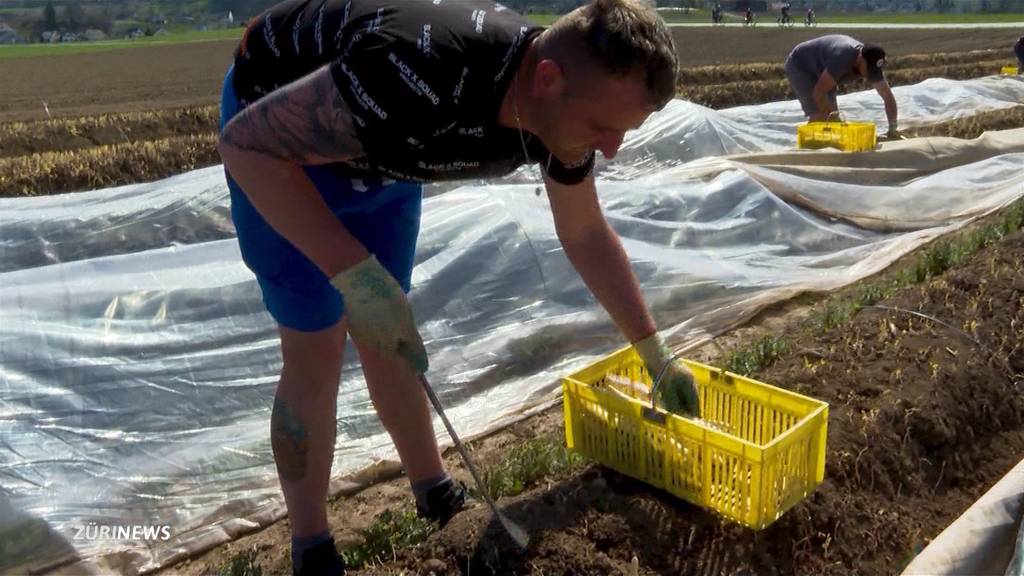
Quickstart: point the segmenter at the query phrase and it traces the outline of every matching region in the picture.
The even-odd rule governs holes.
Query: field
[[[230,62],[234,40],[154,45],[95,53],[79,53],[6,59],[4,65],[8,81],[0,85],[0,170],[0,196],[49,194],[155,179],[219,162],[213,146],[218,115],[216,103],[224,71]],[[813,36],[805,30],[674,29],[674,34],[686,67],[679,79],[679,96],[714,108],[792,98],[788,83],[782,78],[781,63],[792,44]],[[1006,30],[940,32],[932,30],[905,30],[895,35],[888,31],[866,30],[857,35],[864,41],[883,42],[893,56],[888,74],[892,85],[915,83],[933,75],[957,79],[989,75],[1011,60],[1003,46],[1011,45],[1016,33]],[[1014,118],[1001,113],[953,126],[950,134],[974,137],[982,130],[1012,126]],[[846,90],[864,89],[854,84]]]
[[[882,13],[874,14],[849,14],[843,13],[829,14],[820,12],[816,15],[822,24],[836,23],[865,24],[971,24],[994,23],[1015,23],[1024,22],[1024,14],[1014,13],[976,13],[954,14],[886,14]],[[803,16],[803,11],[793,11],[799,23]]]
[[[726,348],[706,347],[693,356],[826,400],[831,406],[826,481],[814,494],[762,533],[751,532],[562,450],[559,407],[473,444],[473,450],[502,506],[533,533],[534,545],[526,555],[514,551],[482,506],[461,514],[444,530],[437,533],[409,518],[410,500],[404,478],[393,479],[330,504],[331,527],[359,574],[417,573],[433,569],[439,574],[892,574],[1024,455],[1024,402],[1019,393],[1024,365],[1024,208],[1019,203],[968,230],[911,254],[885,273],[828,297],[807,296],[767,311],[748,326],[722,338]],[[32,196],[148,180],[218,163],[214,147],[219,83],[231,57],[232,40],[144,46],[125,50],[3,59],[5,82],[0,85],[0,196]],[[679,80],[680,95],[716,107],[788,98],[788,87],[779,78],[781,62],[792,45],[814,34],[803,30],[679,29],[673,29],[685,68]],[[1019,33],[1009,30],[866,30],[853,33],[863,40],[882,43],[891,54],[890,79],[897,86],[935,76],[962,78],[990,75],[1012,59],[1008,48]],[[170,569],[164,573],[245,575],[289,573],[287,523],[282,522]],[[918,133],[972,137],[986,129],[1024,126],[1024,106],[919,129]],[[466,479],[456,457],[447,457],[453,471]]]
[[[204,31],[180,31],[132,39],[113,39],[102,41],[43,44],[17,44],[0,46],[0,59],[37,56],[78,54],[137,48],[159,45],[177,45],[189,42],[207,42],[221,40],[237,41],[241,36],[241,28]]]
[[[1010,13],[988,13],[936,14],[926,13],[908,14],[823,12],[819,10],[815,15],[821,25],[834,24],[903,24],[928,25],[1010,23],[1024,22],[1024,14]],[[690,12],[674,11],[663,11],[662,16],[668,23],[708,23],[711,18],[710,12],[706,10],[695,10]],[[772,25],[780,13],[776,11],[755,13],[755,19],[762,25]],[[548,25],[556,19],[558,15],[537,13],[529,16],[534,21],[543,25]],[[805,9],[799,5],[792,8],[791,13],[798,26],[802,25]],[[741,22],[743,14],[725,11],[723,14],[727,23]]]

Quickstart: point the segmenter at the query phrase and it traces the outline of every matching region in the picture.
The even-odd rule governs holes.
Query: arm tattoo
[[[303,164],[324,164],[362,156],[364,151],[356,136],[351,112],[337,88],[330,72],[328,64],[316,71],[269,94],[239,113],[226,127],[223,136],[224,142],[241,150],[261,152],[282,160]]]
[[[281,479],[293,482],[301,481],[306,476],[309,448],[307,430],[303,423],[283,401],[275,397],[271,418],[271,443],[277,469]]]

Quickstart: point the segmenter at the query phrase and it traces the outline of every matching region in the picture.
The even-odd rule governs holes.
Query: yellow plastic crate
[[[567,447],[598,462],[754,529],[763,529],[812,492],[823,481],[828,412],[826,403],[693,361],[683,360],[694,373],[701,405],[701,421],[650,409],[648,402],[624,396],[604,386],[611,375],[652,386],[651,379],[636,351],[629,346],[563,379],[565,429]]]
[[[797,147],[801,149],[818,149],[828,147],[838,148],[839,150],[851,152],[870,150],[876,148],[876,128],[874,122],[808,122],[797,127]]]
[[[1018,75],[1018,66],[1002,66],[1000,73],[1003,75]]]

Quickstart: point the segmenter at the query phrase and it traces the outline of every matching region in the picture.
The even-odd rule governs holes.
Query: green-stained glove
[[[635,348],[644,361],[652,380],[657,378],[665,364],[669,363],[657,391],[657,399],[668,412],[700,418],[699,402],[693,375],[681,359],[672,359],[672,354],[656,332],[650,336],[633,344]]]
[[[349,334],[361,344],[371,346],[383,355],[400,357],[406,361],[412,370],[419,374],[425,374],[428,368],[428,359],[421,337],[417,330],[410,305],[399,284],[374,256],[370,254],[368,258],[336,275],[330,282],[344,297]]]

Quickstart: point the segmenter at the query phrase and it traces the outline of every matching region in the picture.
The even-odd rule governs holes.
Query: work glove
[[[700,418],[700,413],[698,397],[693,375],[681,359],[675,359],[656,332],[646,338],[635,343],[634,347],[643,360],[652,379],[656,380],[664,367],[668,365],[656,391],[657,397],[653,401],[661,403],[665,410],[678,414]]]
[[[352,337],[363,345],[371,346],[381,354],[403,359],[415,373],[424,374],[428,368],[428,359],[421,337],[417,330],[410,305],[399,284],[374,256],[370,254],[368,258],[336,275],[330,282],[343,295],[348,323],[348,330]]]

